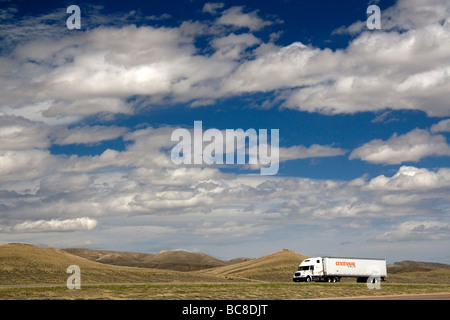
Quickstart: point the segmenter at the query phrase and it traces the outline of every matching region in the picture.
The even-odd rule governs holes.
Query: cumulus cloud
[[[7,181],[12,181],[34,179],[42,177],[52,170],[52,167],[57,165],[59,161],[55,156],[51,155],[49,151],[36,149],[30,149],[26,150],[5,150],[7,151],[0,150],[0,181],[4,182]]]
[[[268,91],[280,89],[288,89],[280,95],[285,99],[284,107],[316,112],[331,113],[350,113],[387,109],[418,109],[435,116],[448,116],[448,102],[450,97],[447,89],[450,79],[449,75],[448,50],[450,43],[449,31],[450,23],[445,19],[450,11],[448,2],[444,1],[431,5],[426,2],[418,2],[415,6],[406,1],[399,1],[396,5],[387,10],[396,19],[391,19],[391,24],[376,32],[366,30],[365,23],[358,23],[357,36],[351,40],[347,48],[334,51],[327,49],[320,49],[300,43],[294,43],[288,46],[273,48],[269,51],[257,56],[254,60],[242,63],[224,84],[229,91],[245,92]],[[382,16],[387,16],[383,11]]]
[[[95,156],[83,156],[73,155],[66,159],[63,165],[59,167],[59,172],[89,172],[108,167],[153,168],[159,169],[166,168],[172,168],[175,166],[172,162],[170,156],[166,150],[175,144],[170,139],[173,128],[166,127],[160,128],[150,128],[142,129],[127,133],[123,135],[124,140],[133,142],[127,146],[126,151],[119,151],[111,149],[107,149],[99,155]]]
[[[50,141],[48,137],[51,131],[49,127],[41,123],[30,121],[21,117],[17,117],[2,115],[0,115],[0,150],[23,150],[36,148],[39,149],[47,149],[50,145]]]
[[[224,58],[239,59],[243,57],[244,51],[248,48],[258,44],[262,41],[253,35],[244,33],[239,35],[231,34],[223,37],[217,38],[211,41],[211,46],[216,50],[214,56],[218,58]]]
[[[436,1],[432,3],[417,1],[413,6],[407,1],[398,1],[396,5],[383,11],[382,16],[388,20],[381,31],[373,32],[361,29],[346,48],[337,50],[321,49],[298,42],[284,46],[276,45],[271,39],[267,44],[252,33],[270,25],[274,22],[262,19],[255,10],[246,13],[246,7],[236,6],[222,11],[217,19],[210,21],[185,21],[178,27],[127,26],[121,18],[117,24],[106,23],[101,29],[93,27],[76,35],[54,31],[48,26],[42,29],[46,37],[28,37],[27,32],[31,26],[20,21],[14,30],[5,29],[5,34],[15,34],[14,40],[8,40],[14,52],[0,59],[0,64],[9,77],[0,77],[2,105],[12,115],[30,115],[19,110],[34,107],[34,117],[41,115],[40,121],[51,119],[77,121],[81,117],[98,113],[133,113],[138,105],[127,98],[139,96],[138,102],[149,105],[169,101],[190,103],[194,106],[220,98],[251,92],[272,92],[282,103],[283,107],[326,113],[349,113],[390,109],[407,109],[422,110],[433,116],[448,116],[450,70],[448,56],[450,41],[449,5],[447,1]],[[207,34],[212,36],[209,45],[214,54],[205,54],[196,45],[196,37]],[[203,11],[213,13],[222,8],[221,3],[205,3]],[[248,29],[248,33],[233,34],[239,29]],[[107,20],[117,17],[97,14]],[[48,18],[52,21],[58,16],[53,12]],[[44,16],[39,22],[33,21],[39,25],[45,24]],[[128,15],[134,19],[140,14]]]
[[[218,9],[220,9],[224,7],[224,3],[212,3],[208,2],[204,4],[202,11],[203,12],[205,13],[216,14]]]
[[[250,234],[260,234],[269,229],[268,225],[256,225],[251,223],[245,224],[241,224],[234,221],[229,221],[227,222],[218,222],[220,223],[205,222],[198,226],[193,227],[192,225],[188,227],[192,228],[194,233],[197,234],[209,236],[218,234],[233,238],[236,237],[238,238]]]
[[[434,0],[430,1],[426,0],[417,0],[413,1],[399,0],[395,6],[385,9],[381,16],[381,22],[382,30],[388,31],[407,30],[414,28],[419,28],[424,27],[432,23],[442,23],[447,19],[449,11],[448,3],[444,0]],[[358,21],[347,27],[343,26],[335,30],[334,33],[339,34],[344,33],[348,33],[352,35],[356,35],[364,31],[366,27],[366,21]]]
[[[64,128],[60,130],[56,130],[53,134],[54,139],[53,143],[58,145],[77,144],[89,144],[96,143],[107,140],[112,140],[117,138],[123,135],[128,129],[114,126],[99,126],[95,125],[93,126],[75,127],[70,129]]]
[[[352,151],[349,157],[351,159],[359,159],[373,163],[393,164],[397,164],[408,161],[418,161],[424,157],[433,156],[450,156],[450,147],[447,143],[445,137],[441,135],[431,135],[427,130],[415,129],[403,135],[399,135],[395,134],[386,141],[375,139]]]
[[[39,193],[42,194],[50,194],[65,193],[74,192],[78,191],[85,190],[93,183],[94,177],[86,174],[62,174],[58,173],[49,175],[40,180]]]
[[[379,190],[429,190],[437,188],[450,187],[450,169],[446,168],[442,168],[435,172],[423,168],[419,168],[408,166],[402,166],[395,175],[389,178],[383,175],[374,178],[370,180],[367,186],[368,189]]]
[[[280,156],[280,162],[287,161],[285,160],[300,159],[320,157],[330,157],[344,155],[347,151],[340,148],[334,148],[329,146],[325,146],[314,144],[309,147],[301,146],[294,146],[286,148],[280,148],[279,152]]]
[[[82,217],[82,218],[59,220],[52,219],[52,220],[25,221],[16,225],[12,229],[12,231],[17,232],[53,232],[70,231],[87,230],[91,230],[97,226],[97,220],[86,217]]]
[[[435,124],[431,127],[430,131],[434,133],[437,132],[450,132],[450,119],[445,119]]]
[[[39,41],[22,43],[15,48],[14,58],[4,58],[5,73],[20,74],[19,78],[14,77],[2,78],[2,108],[11,115],[29,116],[36,113],[42,116],[38,119],[36,115],[30,120],[40,120],[72,116],[72,121],[80,119],[76,116],[86,116],[101,113],[133,113],[133,108],[125,100],[129,97],[135,95],[151,96],[153,100],[158,101],[167,95],[182,96],[185,101],[200,95],[204,98],[205,93],[202,89],[202,82],[223,76],[233,65],[226,61],[216,62],[196,54],[196,50],[193,44],[193,38],[184,36],[180,29],[126,26],[121,28],[101,28],[91,30],[77,36],[54,40],[44,39]],[[36,112],[20,112],[33,105]],[[192,92],[192,98],[190,89],[195,85],[198,89]]]
[[[251,31],[256,31],[261,29],[266,26],[273,24],[271,21],[266,21],[262,19],[257,16],[257,12],[256,10],[249,13],[243,13],[244,7],[242,6],[235,6],[223,11],[221,17],[217,21],[218,24],[229,25],[239,28],[247,28]]]
[[[433,221],[429,220],[423,221],[416,221],[407,221],[395,226],[388,231],[377,236],[376,239],[379,240],[389,241],[408,240],[410,241],[415,240],[433,240],[450,239],[450,224],[445,222]]]

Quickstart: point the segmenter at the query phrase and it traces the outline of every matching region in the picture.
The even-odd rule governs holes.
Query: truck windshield
[[[298,271],[302,271],[311,270],[313,269],[313,266],[299,266]]]

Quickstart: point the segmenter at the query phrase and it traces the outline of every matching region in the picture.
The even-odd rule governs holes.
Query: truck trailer
[[[338,257],[312,257],[302,261],[299,266],[293,277],[293,282],[298,282],[302,281],[307,282],[315,281],[338,282],[343,277],[355,277],[358,282],[367,282],[370,277],[370,282],[384,281],[387,278],[386,259],[364,258]]]

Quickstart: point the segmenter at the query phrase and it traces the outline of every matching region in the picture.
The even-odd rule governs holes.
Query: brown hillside
[[[79,248],[69,248],[62,250],[73,254],[94,261],[102,263],[123,266],[164,269],[180,271],[192,271],[223,266],[250,260],[249,258],[238,258],[227,261],[224,261],[203,253],[193,252],[189,252],[181,250],[168,251],[164,249],[157,254],[155,254],[115,251],[87,249]]]
[[[283,250],[258,258],[243,262],[228,266],[220,267],[205,271],[205,273],[210,274],[221,275],[228,278],[243,278],[255,280],[275,282],[292,282],[292,276],[297,269],[300,262],[308,257],[292,251],[284,249]]]
[[[223,261],[203,253],[191,252],[181,251],[183,250],[169,251],[163,250],[154,257],[151,262],[154,268],[169,269],[183,271],[189,271],[198,270],[216,267],[226,265],[226,262]]]
[[[388,265],[387,268],[389,273],[393,273],[416,272],[424,272],[431,271],[439,269],[450,269],[450,265],[442,263],[426,262],[418,261],[414,261],[404,260],[406,261],[396,262],[392,265]]]
[[[69,253],[62,250],[46,247],[41,247],[25,244],[8,244],[4,245],[0,245],[0,285],[29,284],[58,284],[65,285],[70,274],[66,273],[68,265],[76,265],[80,267],[81,271],[81,285],[91,283],[130,283],[163,282],[219,282],[224,280],[223,277],[212,275],[206,275],[199,273],[186,273],[169,270],[149,269],[118,266],[102,264]]]
[[[142,253],[130,252],[119,251],[101,250],[87,249],[81,248],[69,248],[61,250],[93,261],[102,263],[122,266],[143,267],[152,267],[151,261],[155,256],[155,254]]]

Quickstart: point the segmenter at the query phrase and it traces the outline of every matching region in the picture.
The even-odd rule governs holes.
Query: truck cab
[[[311,282],[312,280],[316,280],[323,277],[323,265],[321,257],[312,257],[314,258],[309,258],[302,261],[298,267],[298,271],[294,273],[293,280],[295,282],[305,281],[306,282]]]

